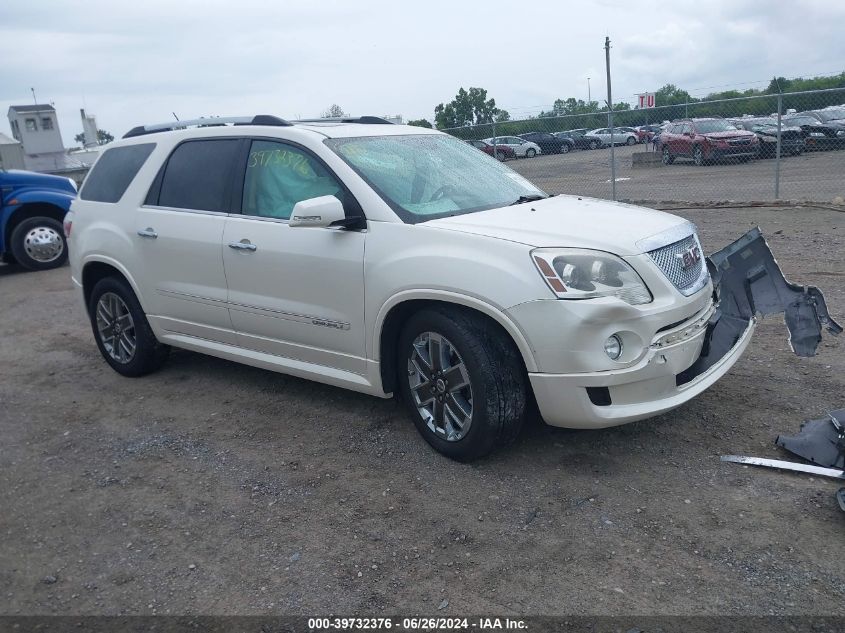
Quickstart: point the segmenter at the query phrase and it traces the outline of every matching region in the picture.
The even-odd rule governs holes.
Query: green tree
[[[112,134],[104,130],[97,130],[97,145],[104,145],[113,141],[114,139]],[[85,142],[84,133],[79,133],[73,138],[77,143],[84,144]]]
[[[421,127],[426,128],[433,128],[433,124],[426,119],[422,118],[423,119],[409,120],[407,123],[408,125]]]
[[[506,121],[510,118],[507,112],[496,107],[495,100],[487,97],[487,92],[484,88],[470,87],[468,91],[461,87],[452,101],[446,104],[440,103],[435,108],[435,124],[438,129],[450,128],[476,124],[487,124],[497,121]]]
[[[332,104],[330,107],[321,114],[321,118],[334,118],[343,117],[347,115],[340,106],[336,104]]]
[[[655,92],[655,104],[658,106],[679,105],[696,101],[688,92],[679,88],[673,84],[666,84]]]

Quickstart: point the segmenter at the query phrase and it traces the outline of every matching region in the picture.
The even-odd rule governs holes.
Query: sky
[[[98,126],[118,137],[135,125],[209,116],[273,114],[287,118],[317,117],[334,102],[350,114],[395,115],[432,120],[435,105],[452,100],[459,87],[480,86],[516,119],[550,108],[556,98],[587,98],[588,76],[593,100],[606,98],[604,39],[610,36],[613,100],[635,102],[635,95],[672,82],[698,97],[717,90],[763,88],[774,75],[789,77],[827,75],[845,71],[845,2],[830,0],[596,0],[592,2],[470,0],[321,2],[182,0],[87,0],[83,2],[3,0],[0,4],[0,109],[5,114],[10,105],[31,104],[33,87],[39,102],[55,105],[66,147],[82,129],[79,108],[96,115]],[[7,119],[3,121],[0,132],[11,135]]]

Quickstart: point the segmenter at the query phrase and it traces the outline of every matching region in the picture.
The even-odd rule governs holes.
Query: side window
[[[246,215],[284,219],[289,219],[294,206],[298,202],[321,196],[335,195],[342,199],[342,187],[323,165],[303,150],[284,143],[269,141],[257,140],[252,142],[247,163],[243,192],[242,213]]]
[[[132,181],[155,147],[155,143],[144,143],[107,149],[97,161],[86,179],[79,195],[81,199],[100,202],[115,203],[119,201]]]
[[[229,200],[233,173],[236,163],[237,150],[241,141],[237,139],[190,140],[178,146],[169,157],[162,180],[158,204],[162,206],[184,209],[224,212],[229,211]]]

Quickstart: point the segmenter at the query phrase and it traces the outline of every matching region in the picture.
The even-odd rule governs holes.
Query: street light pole
[[[607,89],[608,121],[610,132],[610,140],[611,138],[610,148],[612,195],[612,200],[616,200],[615,139],[615,131],[613,125],[613,106],[611,86],[610,55],[610,38],[606,37],[605,45],[606,57]]]
[[[591,102],[591,98],[590,83],[590,77],[587,77],[588,97],[588,106]]]

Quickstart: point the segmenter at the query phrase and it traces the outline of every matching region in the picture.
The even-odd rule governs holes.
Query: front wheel
[[[599,147],[599,143],[597,141],[593,140],[591,142],[590,140],[589,147],[592,151],[593,150],[597,149]]]
[[[632,146],[636,144],[637,142],[636,138],[632,137],[628,137],[626,143],[628,146]]]
[[[674,161],[674,157],[672,156],[668,146],[664,146],[662,152],[662,161],[664,165],[671,165]]]
[[[528,158],[532,158],[536,156],[536,151],[532,148],[530,148],[526,150],[525,156]]]
[[[500,162],[504,162],[506,158],[505,154],[503,151],[497,150],[495,154],[496,159],[500,161]]]
[[[67,261],[68,255],[67,243],[61,223],[54,219],[46,217],[35,217],[26,219],[15,228],[11,236],[11,251],[14,258],[20,265],[31,270],[45,270],[60,267]]]
[[[98,281],[92,290],[88,305],[88,310],[95,339],[102,356],[113,369],[124,376],[135,377],[144,375],[158,369],[167,358],[170,348],[158,342],[150,326],[145,314],[132,289],[125,280],[114,277],[108,277]]]
[[[704,162],[703,152],[700,146],[696,145],[693,150],[693,161],[696,166],[703,166]]]
[[[564,144],[561,146],[560,153],[564,154],[569,152],[570,151],[570,147],[568,144]]]
[[[482,319],[460,308],[440,308],[421,311],[410,318],[400,335],[398,351],[399,384],[402,395],[417,429],[435,450],[455,460],[471,461],[487,454],[497,446],[510,442],[518,435],[525,417],[527,398],[526,379],[516,350],[512,342]]]

